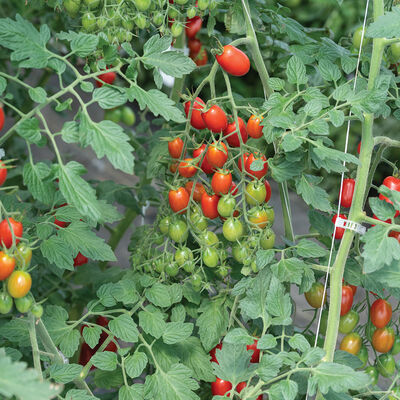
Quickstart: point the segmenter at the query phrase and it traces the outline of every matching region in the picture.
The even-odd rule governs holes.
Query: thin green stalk
[[[39,349],[36,334],[35,318],[33,314],[31,312],[28,318],[29,318],[29,325],[28,327],[30,339],[32,350],[32,354],[34,366],[35,369],[38,373],[40,379],[42,382],[43,378],[41,366]]]
[[[170,97],[174,102],[178,102],[184,86],[185,76],[185,74],[183,77],[179,78],[175,78],[173,87],[171,91]],[[184,48],[185,40],[185,35],[183,32],[176,40],[174,47],[179,49],[183,49]]]

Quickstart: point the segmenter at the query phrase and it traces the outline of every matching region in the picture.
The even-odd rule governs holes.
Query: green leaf
[[[388,237],[389,229],[381,225],[377,225],[369,229],[361,238],[361,241],[365,243],[362,254],[364,261],[364,273],[370,273],[378,270],[386,265],[390,265],[393,260],[400,260],[400,245],[396,239]]]
[[[9,18],[0,19],[0,42],[2,46],[12,51],[10,60],[19,62],[20,68],[33,68],[40,69],[45,68],[52,53],[46,49],[46,45],[50,38],[50,31],[47,25],[42,25],[40,31],[35,28],[33,24],[25,20],[17,13],[15,21]]]
[[[287,64],[286,72],[288,79],[289,83],[295,84],[299,85],[307,83],[308,79],[306,73],[306,69],[304,63],[296,56],[292,56],[289,60]]]
[[[146,107],[156,116],[160,115],[165,118],[165,120],[169,121],[171,120],[180,123],[185,122],[185,118],[182,112],[176,107],[174,102],[164,93],[156,89],[152,89],[147,92],[139,86],[135,85],[127,89],[127,94],[130,101],[138,100],[137,101],[142,112]]]
[[[318,347],[311,347],[313,348],[309,348],[302,356],[300,360],[308,366],[312,366],[320,362],[324,356],[325,354],[324,350]]]
[[[129,377],[134,378],[135,378],[141,375],[148,362],[147,355],[144,353],[136,351],[133,355],[128,356],[125,361],[125,368],[127,373]]]
[[[135,384],[131,386],[123,386],[119,389],[118,398],[120,400],[143,400],[144,398],[143,389],[144,389],[142,384]]]
[[[70,329],[69,331],[64,332],[59,343],[59,347],[61,352],[67,357],[72,357],[78,349],[80,341],[80,335],[79,331],[75,329],[75,330]]]
[[[298,137],[294,135],[290,134],[286,134],[283,139],[282,143],[282,147],[286,152],[290,152],[295,150],[299,148],[302,145],[303,141]]]
[[[258,250],[256,254],[256,261],[257,269],[260,270],[271,263],[275,258],[275,251],[271,249],[267,250]]]
[[[91,327],[85,326],[82,332],[83,336],[83,337],[86,343],[93,349],[99,342],[100,336],[102,332],[101,328],[98,326]]]
[[[340,110],[330,110],[328,114],[331,122],[335,127],[339,127],[343,125],[345,118],[344,113]]]
[[[131,281],[127,279],[123,279],[115,284],[112,289],[112,294],[115,299],[119,302],[121,302],[125,305],[131,305],[136,303],[139,299],[138,294],[136,290]]]
[[[258,340],[257,347],[258,349],[265,350],[271,349],[277,346],[277,340],[273,335],[269,334],[265,334]]]
[[[23,177],[24,183],[28,188],[33,197],[38,200],[47,205],[52,204],[56,190],[52,178],[51,171],[50,167],[46,164],[41,162],[34,164],[28,162],[24,164],[23,173]]]
[[[55,264],[57,268],[66,269],[72,271],[74,270],[73,263],[74,257],[73,259],[72,250],[70,246],[57,236],[53,235],[48,239],[43,241],[40,245],[40,249],[43,256],[44,257],[50,261],[48,262]]]
[[[0,94],[1,96],[4,92],[7,86],[7,82],[5,78],[4,77],[0,77]]]
[[[306,338],[303,335],[299,334],[294,334],[289,340],[288,342],[290,346],[291,347],[296,350],[298,350],[303,353],[310,349],[310,345]]]
[[[116,168],[129,174],[133,174],[134,158],[132,153],[133,149],[129,142],[129,138],[127,134],[125,134],[121,126],[109,120],[104,120],[98,123],[92,121],[85,115],[81,113],[81,121],[79,126],[80,142],[84,147],[91,146],[99,159],[106,156],[112,165]],[[103,88],[107,89],[111,88]]]
[[[174,322],[170,322],[166,324],[165,329],[162,336],[164,343],[168,344],[172,344],[177,343],[188,338],[192,334],[193,328],[193,324],[191,323]]]
[[[339,67],[335,64],[326,59],[323,59],[319,61],[319,67],[318,65],[319,72],[320,72],[323,79],[329,82],[330,81],[336,82],[337,81],[341,78],[341,73]]]
[[[253,344],[254,340],[247,332],[247,331],[242,328],[234,328],[234,329],[228,332],[224,339],[224,343],[237,344],[243,344],[248,345]]]
[[[333,231],[333,225],[331,219],[326,216],[315,210],[311,210],[308,212],[308,216],[310,221],[311,226],[318,231],[321,235],[326,236],[328,237],[332,235]]]
[[[95,371],[94,380],[94,384],[97,388],[112,389],[118,389],[123,385],[124,381],[122,371],[119,367],[113,371],[103,370],[99,369]]]
[[[281,367],[283,363],[282,358],[278,355],[274,355],[264,354],[259,364],[257,369],[257,373],[263,381],[267,382],[277,376]]]
[[[328,122],[322,119],[314,119],[308,126],[308,128],[313,134],[318,135],[329,135],[329,127]]]
[[[318,186],[322,178],[317,177],[303,174],[296,182],[296,189],[298,194],[301,195],[305,202],[310,205],[316,209],[327,212],[331,212],[332,210],[331,205],[329,201],[329,197],[326,191],[322,188]]]
[[[327,255],[327,250],[323,248],[317,243],[313,241],[305,239],[301,239],[296,246],[298,255],[302,257],[309,258],[318,258],[323,257]]]
[[[12,362],[11,358],[6,355],[4,349],[0,347],[0,368],[1,372],[0,381],[0,393],[7,398],[11,398],[15,396],[20,399],[27,400],[49,400],[53,398],[62,391],[62,386],[56,385],[47,381],[43,381],[36,371],[32,369],[27,369],[26,363],[22,362]]]
[[[83,368],[81,365],[75,364],[54,364],[49,367],[50,378],[60,383],[68,383],[79,377],[79,375]]]
[[[123,314],[110,321],[108,325],[111,332],[118,338],[124,341],[134,343],[138,342],[138,337],[139,333],[136,325],[132,318],[127,314]]]
[[[13,343],[17,344],[21,347],[25,346],[29,341],[28,323],[27,319],[21,318],[13,319],[0,326],[0,337],[4,338]]]
[[[229,320],[229,315],[224,303],[224,299],[220,298],[212,301],[207,300],[203,302],[199,309],[200,315],[195,323],[199,329],[200,339],[206,351],[210,350],[219,342],[222,335],[226,331]]]
[[[269,314],[274,317],[271,322],[272,324],[277,325],[291,325],[291,315],[292,307],[290,297],[288,293],[285,293],[285,288],[279,281],[276,277],[271,277],[271,283],[266,299],[266,308]]]
[[[276,277],[282,282],[286,282],[295,283],[300,285],[303,274],[306,264],[302,260],[295,258],[289,258],[285,259],[283,257],[280,261],[272,266],[271,269]]]
[[[296,398],[298,391],[298,387],[297,383],[291,380],[281,380],[281,381],[271,386],[272,387],[268,390],[269,400],[293,400]]]
[[[109,351],[104,351],[102,352],[96,352],[91,359],[93,363],[93,365],[102,370],[107,371],[112,371],[116,369],[117,365],[117,354],[113,352]]]
[[[362,362],[357,356],[341,350],[336,350],[334,356],[334,360],[332,360],[336,363],[345,365],[353,369],[357,369],[361,367],[362,367]]]
[[[112,289],[113,291],[114,284],[110,282],[111,283],[107,283],[100,286],[96,293],[101,303],[106,307],[111,307],[116,305],[116,301],[113,295],[112,294]]]
[[[41,87],[37,87],[35,88],[30,88],[28,92],[31,99],[35,102],[41,104],[45,103],[47,98],[47,94],[45,90]]]
[[[110,109],[118,107],[126,103],[127,97],[124,91],[120,88],[116,88],[108,86],[102,86],[102,87],[95,89],[93,93],[93,101],[98,102],[99,106],[104,109]]]
[[[164,320],[163,314],[157,309],[151,306],[147,306],[144,311],[140,311],[138,315],[139,315],[139,324],[142,329],[147,333],[151,335],[156,338],[160,338],[163,334],[165,330],[166,324]]]
[[[39,127],[39,121],[35,118],[30,118],[32,119],[27,119],[23,120],[19,123],[16,126],[16,130],[18,134],[22,137],[29,143],[34,144],[38,144],[40,141],[42,136],[41,135]]]
[[[197,382],[191,377],[191,370],[182,364],[175,364],[167,371],[161,371],[158,369],[156,373],[152,375],[148,375],[146,378],[145,387],[145,391],[149,398],[156,398],[159,400],[199,400],[199,397],[194,392],[199,386]]]
[[[395,214],[395,210],[392,204],[389,203],[376,197],[370,197],[369,200],[369,204],[373,212],[380,220],[385,221],[393,218]]]
[[[171,316],[170,318],[172,322],[184,322],[186,318],[186,314],[185,307],[181,304],[179,304],[172,309]]]
[[[157,282],[150,288],[146,289],[145,293],[145,297],[152,303],[157,306],[162,307],[169,307],[172,303],[170,293],[167,285]]]
[[[269,86],[275,91],[281,91],[285,86],[285,81],[279,78],[269,78],[268,81]]]
[[[144,45],[143,47],[144,55],[148,56],[148,55],[160,53],[165,51],[169,49],[171,45],[171,41],[172,39],[170,36],[166,35],[160,37],[159,35],[153,35]]]
[[[95,397],[91,395],[85,390],[71,389],[66,394],[65,400],[98,400],[98,397]]]
[[[367,37],[376,38],[386,38],[388,39],[400,37],[400,7],[393,7],[392,11],[388,11],[383,15],[378,17],[376,21],[371,23],[368,27],[366,34]]]

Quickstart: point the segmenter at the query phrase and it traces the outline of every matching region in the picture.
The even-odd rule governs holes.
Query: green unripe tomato
[[[96,18],[94,14],[90,12],[86,12],[82,17],[82,25],[85,30],[89,32],[93,31],[95,29],[96,25]]]
[[[213,246],[218,244],[219,242],[219,240],[217,236],[214,232],[210,231],[205,231],[201,236],[201,240],[203,241],[205,245],[209,246]]]
[[[234,242],[240,238],[243,234],[244,230],[242,222],[238,219],[234,218],[229,218],[224,222],[223,227],[223,234],[225,238],[229,241]]]
[[[175,277],[179,272],[179,268],[177,264],[175,263],[171,263],[166,265],[165,270],[166,274],[170,276],[171,277]]]
[[[197,12],[195,7],[190,7],[192,8],[188,8],[187,13],[187,17],[190,19],[195,17]]]
[[[382,376],[387,378],[393,375],[395,371],[395,361],[392,355],[387,353],[388,354],[381,354],[377,359],[376,365],[379,372]]]
[[[132,41],[133,35],[131,32],[127,31],[125,31],[125,37],[124,41],[126,42],[130,42]]]
[[[396,355],[400,353],[400,336],[396,335],[395,337],[395,341],[393,347],[392,346],[391,353],[392,355]]]
[[[169,18],[173,19],[177,19],[179,15],[179,11],[175,8],[170,6],[168,9],[168,14]]]
[[[125,107],[122,107],[122,113],[121,118],[123,123],[129,126],[133,126],[135,124],[136,118],[135,114],[131,107],[127,106],[123,106]]]
[[[15,305],[17,310],[21,313],[27,313],[30,309],[32,305],[33,301],[32,295],[29,292],[26,296],[19,298],[14,299]]]
[[[122,115],[122,112],[120,108],[114,108],[116,109],[106,110],[104,114],[104,118],[105,120],[109,120],[118,124],[119,123],[120,123]]]
[[[198,8],[202,11],[206,10],[209,6],[209,0],[198,0]]]
[[[182,34],[183,30],[183,26],[182,24],[178,22],[174,22],[171,27],[171,33],[174,38],[178,37]]]
[[[236,202],[235,198],[229,195],[225,195],[227,196],[222,196],[218,202],[218,203],[217,207],[219,215],[226,218],[231,216],[236,206]]]
[[[347,314],[343,315],[340,317],[339,328],[339,332],[343,334],[347,334],[353,331],[359,321],[359,314],[354,310],[350,310]]]
[[[11,296],[7,293],[5,292],[1,292],[0,295],[0,312],[1,314],[5,314],[9,313],[12,309],[13,304],[13,300]]]
[[[203,262],[207,267],[214,268],[218,266],[219,262],[219,258],[218,251],[216,248],[212,247],[208,247],[202,251],[202,258]]]
[[[193,273],[195,268],[195,265],[193,261],[188,261],[184,263],[183,266],[184,271],[188,273]]]
[[[246,245],[242,243],[237,243],[239,244],[235,244],[232,248],[232,254],[234,259],[238,262],[242,264],[243,264],[246,259],[247,259],[249,254],[249,250],[247,246]]]
[[[361,365],[360,369],[365,367],[368,361],[368,352],[367,348],[363,345],[362,345],[360,350],[356,355],[360,360],[362,363],[362,367]]]
[[[201,232],[205,230],[208,226],[208,222],[206,218],[201,214],[197,212],[194,212],[190,214],[190,220],[192,224],[195,231],[197,232]]]
[[[66,11],[71,18],[75,18],[77,15],[80,9],[81,4],[81,0],[64,0],[63,4]]]
[[[39,304],[34,304],[31,308],[31,313],[36,317],[34,318],[40,319],[42,317],[43,313],[43,306]]]
[[[180,5],[184,5],[189,1],[187,0],[175,0],[174,3]]]
[[[264,206],[264,208],[267,214],[268,219],[268,223],[272,224],[270,225],[272,226],[274,222],[275,218],[275,214],[274,209],[270,206]]]
[[[188,237],[188,228],[186,223],[182,220],[178,220],[176,221],[172,221],[169,227],[168,233],[170,238],[176,242],[180,243],[185,241]]]
[[[136,7],[139,11],[146,11],[150,8],[151,4],[151,0],[134,0],[134,3]]]
[[[270,228],[266,228],[262,233],[260,240],[260,246],[265,250],[271,249],[274,247],[276,235],[275,234]]]
[[[100,0],[84,0],[85,5],[90,9],[95,9],[99,6],[100,2]]]
[[[106,17],[102,16],[101,16],[97,19],[96,23],[99,30],[103,30],[107,25],[108,21]]]
[[[20,242],[17,246],[15,253],[15,258],[18,266],[22,268],[22,269],[26,269],[30,265],[32,257],[32,249],[24,243]]]
[[[353,35],[353,37],[352,42],[355,49],[357,50],[360,48],[362,35],[362,31],[363,27],[361,26],[357,28]],[[368,42],[368,38],[365,37],[365,33],[364,32],[363,48]]]
[[[193,259],[193,254],[191,250],[187,247],[186,246],[179,248],[175,253],[175,260],[179,266],[183,266],[187,261],[192,261]]]
[[[200,290],[200,289],[202,285],[202,280],[200,275],[198,274],[193,274],[191,277],[191,283],[193,287],[193,289],[197,291]]]
[[[209,6],[209,10],[213,10],[217,7],[217,3],[218,4],[216,0],[211,0]]]
[[[136,25],[139,29],[144,29],[146,26],[147,21],[146,17],[142,14],[138,13],[134,18],[134,21]]]
[[[153,266],[155,270],[159,273],[160,273],[164,272],[165,268],[165,261],[166,260],[158,259],[154,261]]]
[[[133,30],[134,26],[134,24],[133,20],[123,19],[122,22],[122,26],[126,29],[130,31]]]
[[[224,278],[228,275],[229,271],[229,269],[226,265],[223,265],[219,266],[217,270],[217,274],[222,278]]]
[[[163,24],[164,18],[163,14],[159,12],[158,12],[153,15],[152,20],[154,24],[154,25],[159,26]]]
[[[159,228],[162,234],[163,233],[165,236],[168,232],[170,223],[171,223],[171,218],[167,216],[163,218],[162,218],[159,223]]]
[[[373,366],[368,366],[365,370],[364,372],[370,377],[370,381],[369,385],[371,386],[375,386],[378,382],[379,374],[377,368]]]
[[[393,57],[393,60],[397,62],[400,60],[400,42],[396,42],[398,43],[393,43],[390,47],[391,52]]]

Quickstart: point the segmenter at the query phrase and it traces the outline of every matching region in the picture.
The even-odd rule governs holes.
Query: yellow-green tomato
[[[0,295],[0,314],[5,314],[9,313],[12,309],[13,305],[13,300],[11,296],[7,293],[5,292],[1,292]]]
[[[38,319],[40,319],[42,317],[43,313],[43,306],[40,304],[34,304],[31,308],[31,313]]]
[[[253,180],[247,184],[245,192],[245,197],[247,204],[254,206],[265,202],[266,194],[266,189],[265,185],[261,182]]]
[[[203,263],[207,266],[211,268],[214,268],[218,266],[219,262],[219,256],[218,251],[216,248],[212,247],[208,247],[204,249],[202,253],[202,257]]]
[[[20,298],[17,298],[14,300],[16,308],[20,313],[27,313],[30,309],[33,303],[33,299],[31,293],[29,293],[25,296]]]
[[[187,247],[185,246],[176,250],[175,255],[175,260],[179,266],[183,266],[187,261],[189,261],[193,260],[193,254],[191,250]]]
[[[177,221],[172,221],[170,225],[169,226],[168,233],[170,238],[176,242],[180,243],[185,241],[188,237],[188,228],[186,223],[182,220],[175,220]]]
[[[218,244],[219,242],[219,240],[217,236],[214,232],[210,231],[205,231],[201,236],[201,240],[203,241],[205,245],[209,246],[213,246]]]
[[[361,26],[357,28],[353,35],[353,39],[352,41],[354,48],[358,50],[359,49],[361,44],[362,34],[363,27]],[[363,44],[362,47],[364,47],[368,42],[368,38],[365,37],[365,32],[364,34]]]
[[[88,12],[84,14],[82,18],[82,25],[85,30],[89,32],[93,31],[95,29],[96,25],[96,18],[94,14],[90,12]]]
[[[167,216],[163,218],[162,218],[159,223],[159,228],[162,234],[167,234],[169,230],[169,226],[171,222],[171,218]]]
[[[358,323],[359,321],[359,313],[354,310],[350,310],[347,314],[343,315],[340,317],[339,328],[339,332],[345,334],[352,332]]]
[[[121,121],[122,113],[121,109],[119,108],[114,108],[116,109],[106,110],[104,114],[104,118],[105,120],[109,120],[113,122],[118,123]]]
[[[100,0],[84,0],[85,5],[90,9],[95,9],[99,6],[100,2]]]
[[[17,246],[15,253],[15,257],[17,264],[17,266],[21,267],[23,269],[27,268],[30,265],[32,257],[32,250],[29,246],[22,242],[20,242]]]
[[[243,234],[243,230],[244,231],[242,222],[238,219],[234,218],[229,218],[224,222],[223,227],[223,234],[226,239],[233,242],[238,240]]]
[[[260,239],[260,246],[265,250],[271,249],[274,247],[275,241],[276,236],[272,229],[268,229],[268,228],[263,231],[263,232]]]
[[[247,246],[245,244],[241,243],[236,243],[232,248],[232,254],[234,259],[238,262],[242,264],[244,264],[245,260],[248,258],[249,254],[249,250]]]
[[[151,0],[134,0],[134,3],[136,7],[139,11],[146,11],[150,8],[151,4]]]
[[[133,126],[136,120],[135,114],[133,110],[128,106],[124,106],[122,109],[122,113],[121,118],[123,123],[129,126]]]
[[[75,18],[77,15],[79,11],[81,3],[81,0],[64,0],[63,3],[65,9],[67,13],[71,18]]]

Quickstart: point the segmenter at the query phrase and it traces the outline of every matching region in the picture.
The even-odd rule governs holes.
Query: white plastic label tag
[[[366,232],[366,227],[358,223],[345,219],[338,217],[336,220],[335,226],[340,228],[349,229],[358,233],[363,236]]]

